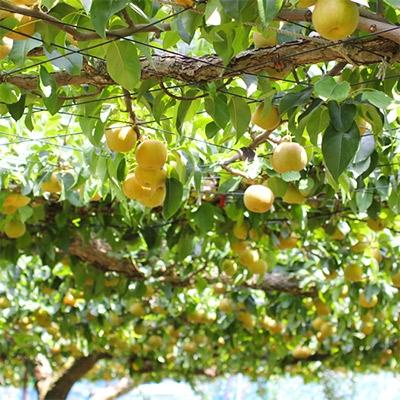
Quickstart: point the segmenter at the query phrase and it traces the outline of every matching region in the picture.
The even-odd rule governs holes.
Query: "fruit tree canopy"
[[[0,329],[1,383],[20,385],[35,383],[41,399],[64,399],[77,379],[121,379],[116,387],[92,396],[94,400],[114,398],[140,383],[167,377],[192,381],[242,372],[255,379],[291,371],[314,379],[325,368],[357,370],[398,369],[400,360],[398,289],[400,285],[399,98],[400,3],[396,0],[156,0],[0,0],[0,213]]]

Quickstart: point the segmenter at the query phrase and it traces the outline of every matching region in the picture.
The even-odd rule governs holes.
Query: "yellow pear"
[[[14,28],[12,32],[7,33],[5,36],[13,40],[17,41],[22,40],[26,40],[35,33],[35,27],[36,21],[33,17],[17,14],[13,14],[13,18],[17,19],[19,21],[18,25]]]
[[[136,302],[129,305],[128,310],[130,313],[136,317],[141,317],[145,315],[145,311],[143,306],[142,303],[140,303]]]
[[[157,335],[152,335],[148,338],[147,343],[148,345],[154,349],[154,348],[156,349],[162,346],[163,340],[161,336]]]
[[[374,323],[372,322],[366,321],[368,322],[363,322],[361,326],[360,330],[364,335],[368,336],[372,334],[374,329]]]
[[[370,252],[372,257],[379,263],[382,261],[383,257],[379,248],[377,247],[371,247]]]
[[[370,229],[377,232],[382,231],[385,227],[385,221],[381,219],[377,218],[375,219],[371,218],[367,220],[367,224]]]
[[[278,334],[282,333],[284,329],[284,325],[283,324],[268,316],[264,316],[260,323],[263,329],[267,329],[270,333],[277,334]]]
[[[221,282],[219,282],[213,285],[213,290],[215,294],[221,294],[225,293],[225,285]]]
[[[234,309],[234,304],[232,301],[232,300],[224,298],[224,299],[221,300],[219,306],[220,311],[227,314],[232,312]]]
[[[194,0],[175,0],[172,2],[174,2],[178,5],[185,7],[192,7],[194,4]]]
[[[224,273],[229,276],[232,276],[236,274],[237,270],[237,264],[232,260],[224,260],[221,265],[221,268]]]
[[[365,292],[361,292],[359,296],[359,303],[361,307],[368,308],[372,308],[376,306],[378,302],[378,298],[377,295],[373,295],[369,301],[367,299],[364,293]]]
[[[365,251],[368,248],[369,244],[367,241],[360,241],[351,247],[352,252],[357,253],[361,253]]]
[[[151,188],[140,185],[136,179],[135,174],[129,173],[125,179],[122,185],[122,189],[125,196],[130,199],[137,200],[141,200],[147,197],[150,197],[153,192]]]
[[[162,206],[165,200],[166,194],[166,189],[165,185],[162,185],[157,188],[149,197],[145,197],[137,200],[142,204],[142,205],[148,208],[154,208]]]
[[[250,185],[244,193],[244,203],[246,208],[250,211],[256,213],[264,213],[268,211],[272,206],[274,199],[274,195],[272,191],[268,187],[261,185]]]
[[[241,240],[245,240],[247,238],[248,234],[248,227],[246,223],[244,222],[237,222],[234,227],[232,232],[234,237],[237,239]]]
[[[42,191],[52,193],[60,193],[61,191],[61,186],[59,181],[57,175],[53,173],[48,181],[43,182],[41,186]]]
[[[23,222],[15,220],[10,220],[5,223],[4,227],[4,231],[7,237],[12,239],[16,239],[23,236],[25,234],[26,230],[25,224]]]
[[[196,343],[189,341],[187,342],[185,342],[183,346],[183,350],[188,353],[192,353],[196,352],[197,348],[197,347]]]
[[[283,173],[293,171],[300,171],[304,169],[307,163],[307,154],[303,146],[297,143],[291,142],[281,142],[274,150],[272,156],[271,163],[274,170],[279,173]]]
[[[357,28],[359,21],[359,10],[357,4],[349,0],[318,0],[312,14],[312,22],[317,32],[326,39],[335,41],[344,39],[353,33]]]
[[[279,240],[277,247],[282,250],[291,249],[296,248],[299,238],[295,233],[291,233],[291,235],[287,237],[280,237]]]
[[[241,253],[246,250],[246,249],[251,247],[249,242],[241,240],[236,241],[236,240],[232,242],[231,243],[230,247],[231,245],[232,252],[239,255]]]
[[[346,267],[344,271],[344,275],[345,279],[351,282],[359,282],[363,280],[363,273],[362,269],[359,265],[355,264],[351,264]]]
[[[252,122],[256,125],[263,129],[268,131],[272,131],[279,126],[281,122],[281,118],[279,114],[278,108],[276,106],[272,106],[272,107],[268,112],[264,113],[264,104],[259,104],[256,109],[252,116]]]
[[[237,319],[243,324],[245,328],[251,330],[255,325],[255,320],[253,315],[248,312],[244,311],[237,313]]]
[[[13,41],[9,38],[5,37],[2,39],[2,43],[0,45],[0,60],[6,58],[9,54],[11,52],[13,45]]]
[[[291,185],[289,185],[282,199],[285,203],[290,204],[295,204],[300,205],[305,203],[306,199],[295,186]]]
[[[166,162],[168,154],[166,145],[158,140],[145,140],[137,147],[136,154],[136,160],[139,165],[144,168],[149,169],[153,169],[157,170],[162,168]]]
[[[16,5],[20,5],[31,6],[37,3],[39,1],[37,0],[14,0],[14,2]]]
[[[319,317],[315,318],[311,323],[312,327],[316,330],[320,330],[322,325],[323,325],[325,321],[324,320],[323,318]]]
[[[136,144],[137,140],[137,135],[134,129],[130,127],[112,127],[106,130],[105,133],[106,141],[107,145],[111,151],[124,153],[128,152],[134,148]]]
[[[2,209],[2,213],[8,215],[15,213],[17,209],[21,208],[29,204],[30,202],[30,198],[26,196],[22,195],[18,193],[9,193],[5,198],[3,202]]]
[[[240,254],[239,259],[240,263],[244,266],[248,268],[253,268],[255,264],[259,261],[259,254],[257,250],[250,249],[246,249],[243,253]]]
[[[328,316],[330,313],[330,309],[328,305],[321,300],[319,299],[314,300],[314,302],[316,309],[316,311],[319,316]]]
[[[265,33],[255,32],[253,34],[253,40],[255,48],[263,48],[276,46],[278,42],[277,41],[277,33],[276,31],[268,30],[270,31]]]
[[[335,240],[344,240],[346,236],[345,235],[340,229],[341,228],[336,227],[334,231],[331,236],[332,239]]]
[[[147,169],[142,167],[138,165],[135,170],[135,176],[138,183],[143,186],[147,187],[156,188],[163,185],[166,179],[166,169]]]
[[[293,357],[297,359],[306,359],[313,355],[313,351],[308,347],[302,346],[297,346],[292,352]]]
[[[268,266],[267,262],[265,260],[259,259],[259,260],[253,263],[250,263],[247,267],[249,271],[253,274],[258,275],[263,275],[267,272]]]
[[[299,8],[306,8],[312,6],[316,4],[317,0],[299,0],[298,4],[297,4]]]
[[[394,286],[398,288],[400,288],[400,271],[399,271],[391,276],[391,280],[393,285]]]

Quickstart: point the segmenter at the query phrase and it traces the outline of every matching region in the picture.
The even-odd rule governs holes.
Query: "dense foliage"
[[[0,2],[1,18],[0,149],[0,327],[1,381],[19,385],[27,367],[32,376],[37,355],[46,355],[55,371],[82,357],[97,354],[100,360],[87,376],[96,380],[132,375],[136,383],[166,376],[188,379],[241,372],[255,378],[290,371],[314,378],[323,367],[368,370],[384,367],[397,370],[400,362],[398,289],[400,285],[399,242],[400,221],[399,162],[399,67],[396,62],[400,40],[398,0],[347,2],[361,15],[358,30],[345,33],[348,37],[337,43],[317,36],[307,8],[313,1],[281,0],[132,0],[23,0]],[[142,166],[144,179],[157,180],[159,199],[129,195],[127,178],[136,179]],[[243,198],[244,191],[253,184],[267,185],[270,204],[256,214]],[[279,145],[298,142],[302,160],[298,168],[289,163],[300,153],[291,153],[282,165],[270,159]],[[156,139],[166,144],[169,153],[164,168],[157,149],[140,156],[136,144]],[[118,132],[131,143],[113,152],[112,132]],[[325,13],[317,26],[333,17]]]

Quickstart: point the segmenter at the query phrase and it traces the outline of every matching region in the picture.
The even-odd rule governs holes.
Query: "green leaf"
[[[218,95],[213,98],[209,97],[205,99],[204,103],[207,113],[213,118],[215,123],[221,128],[224,129],[228,123],[230,119],[230,114],[228,106],[226,100],[226,96],[222,95]]]
[[[12,84],[8,83],[1,83],[0,86],[0,97],[1,101],[7,104],[12,104],[17,102],[20,98],[21,94],[20,89],[16,86]]]
[[[372,203],[373,199],[373,191],[369,188],[364,188],[356,193],[356,202],[359,212],[366,212]]]
[[[106,56],[107,70],[113,80],[127,90],[134,90],[140,82],[140,73],[141,73],[139,60],[136,47],[133,43],[125,41],[114,41],[108,47]]]
[[[322,142],[322,151],[324,160],[327,167],[333,178],[337,181],[339,177],[352,161],[357,151],[360,140],[360,137],[358,129],[355,123],[348,132],[338,132],[331,124],[324,134]]]
[[[337,131],[347,131],[350,129],[354,122],[357,110],[356,106],[353,104],[343,104],[341,105],[334,101],[330,101],[328,104],[328,108],[330,116],[331,123]]]
[[[96,31],[101,37],[105,37],[105,31],[109,18],[116,13],[124,8],[129,2],[129,0],[93,0],[92,3],[89,15],[90,15],[94,27]]]
[[[232,124],[236,131],[237,137],[245,132],[246,132],[249,126],[251,117],[251,112],[249,106],[245,100],[241,98],[233,96],[229,103],[229,108],[231,120]]]
[[[306,104],[309,100],[311,96],[313,90],[311,86],[310,88],[306,88],[298,92],[294,93],[289,93],[284,96],[281,100],[279,104],[279,109],[281,114],[284,114],[289,110],[300,105]]]
[[[174,178],[167,179],[166,186],[167,191],[166,194],[166,198],[164,204],[163,210],[164,218],[167,219],[171,218],[179,209],[182,203],[183,191],[183,186],[181,182]]]
[[[209,203],[203,203],[193,215],[193,217],[195,224],[199,227],[200,231],[204,234],[211,230],[214,224],[214,222],[215,206],[214,206]]]
[[[238,19],[240,18],[242,9],[246,6],[247,2],[247,0],[220,0],[220,2],[226,14],[233,18]]]
[[[40,80],[40,88],[44,96],[43,101],[45,105],[49,112],[53,115],[59,110],[63,102],[59,98],[57,93],[58,87],[53,75],[50,74],[44,66],[41,66],[39,74]]]
[[[15,121],[18,121],[22,116],[24,112],[26,99],[26,95],[22,95],[18,101],[18,102],[11,104],[7,104],[8,111],[9,111],[12,117]]]
[[[317,96],[330,100],[342,101],[346,99],[349,95],[350,91],[350,84],[346,81],[337,83],[333,77],[328,76],[321,79],[314,85],[314,91]]]
[[[264,25],[268,25],[268,23],[272,21],[275,18],[282,7],[283,3],[283,0],[257,0],[258,7],[258,11],[262,22]]]
[[[181,14],[176,17],[173,25],[177,25],[175,29],[179,32],[180,37],[187,43],[190,44],[193,38],[197,28],[198,28],[202,21],[202,15],[196,12],[191,11],[187,11]]]
[[[366,101],[372,104],[381,109],[386,110],[390,105],[392,101],[392,99],[384,93],[384,92],[373,89],[369,89],[363,93],[362,94],[361,99],[362,101]]]

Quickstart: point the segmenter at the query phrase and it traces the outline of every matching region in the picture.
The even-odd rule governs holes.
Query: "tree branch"
[[[94,267],[104,272],[111,271],[126,275],[130,279],[140,281],[144,281],[145,277],[129,259],[119,259],[109,256],[111,250],[107,244],[99,240],[93,240],[88,244],[83,243],[81,239],[76,239],[69,247],[70,254],[77,257],[82,261],[90,264]],[[284,292],[295,295],[310,295],[310,291],[301,288],[295,276],[287,274],[273,273],[266,273],[261,283],[248,284],[244,286],[249,288],[268,291],[274,290]],[[177,287],[184,287],[193,285],[193,279],[183,279],[173,276],[161,276],[160,279]],[[208,279],[209,283],[215,283],[213,279]]]
[[[64,24],[63,22],[47,13],[42,12],[36,8],[30,8],[17,6],[10,3],[8,1],[0,0],[0,9],[11,12],[32,17],[38,20],[46,21],[48,23],[55,26],[71,35],[76,41],[87,41],[102,38],[95,32],[82,32],[71,26]],[[155,25],[145,24],[139,24],[137,25],[132,25],[127,27],[106,32],[106,38],[115,38],[129,36],[135,33],[144,32],[159,32],[170,29],[170,24],[159,24]]]
[[[74,383],[81,379],[84,375],[90,371],[99,360],[108,357],[106,354],[91,354],[93,355],[85,356],[81,357],[75,360],[71,367],[66,370],[59,378],[51,382],[48,389],[43,398],[43,400],[65,400]]]
[[[322,45],[320,41],[308,40],[302,40],[290,42],[274,47],[246,51],[239,54],[231,60],[228,66],[224,66],[222,59],[216,55],[211,55],[195,58],[191,58],[184,55],[168,54],[154,54],[150,60],[146,58],[141,58],[141,80],[153,79],[159,81],[169,79],[192,83],[201,83],[236,77],[246,73],[253,74],[262,74],[266,67],[274,67],[277,60],[288,62],[293,67],[302,66],[330,61],[346,61],[350,59],[357,65],[367,65],[381,62],[385,58],[388,63],[396,61],[395,57],[398,53],[398,45],[392,41],[381,38],[377,38],[366,41],[358,41],[356,46],[350,42],[344,45],[338,44],[334,46]],[[52,74],[58,86],[79,85],[87,84],[99,87],[105,87],[116,83],[104,72],[106,68],[96,68],[90,67],[81,72],[81,75],[71,75],[65,72],[57,72]],[[14,75],[0,74],[0,82],[7,82],[29,91],[36,90],[38,86],[38,75]]]

